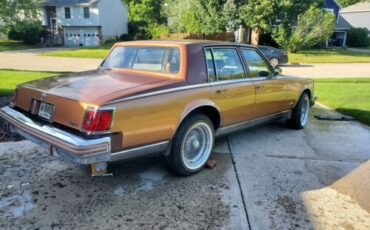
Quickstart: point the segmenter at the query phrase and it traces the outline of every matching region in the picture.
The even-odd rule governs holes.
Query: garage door
[[[64,38],[65,46],[98,46],[99,44],[99,39],[98,28],[92,27],[93,28],[87,27],[81,28],[69,27],[65,27],[64,30]]]

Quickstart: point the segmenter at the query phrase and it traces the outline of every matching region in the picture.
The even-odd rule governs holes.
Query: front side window
[[[86,19],[90,18],[90,8],[88,7],[84,7],[83,10],[85,20]]]
[[[247,49],[243,49],[242,52],[251,75],[251,77],[255,78],[258,77],[272,77],[272,72],[269,67],[268,65],[262,57],[258,54],[256,50]]]
[[[66,7],[64,8],[65,12],[65,17],[66,19],[70,19],[71,17],[71,8],[70,7]]]
[[[178,48],[146,47],[126,46],[128,47],[116,47],[105,60],[102,66],[104,68],[121,68],[141,70],[148,71],[157,72],[170,73],[174,74],[179,72],[180,64],[180,53]]]
[[[227,80],[240,79],[245,78],[245,73],[240,58],[236,49],[234,48],[213,48],[212,51],[215,67],[217,78],[218,81]]]

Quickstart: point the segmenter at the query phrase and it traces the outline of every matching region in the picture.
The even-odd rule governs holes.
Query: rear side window
[[[211,52],[213,60],[212,66],[213,64],[216,74],[216,76],[218,81],[226,80],[241,79],[246,77],[245,74],[240,58],[236,49],[234,48],[213,48],[212,47]],[[206,52],[206,57],[207,55],[207,50]],[[208,65],[208,60],[207,62],[207,67]],[[211,71],[210,67],[209,70]]]
[[[213,82],[211,81],[216,81],[217,78],[216,77],[215,68],[213,60],[213,57],[211,49],[207,48],[206,50],[205,48],[205,54],[207,69],[208,77],[208,81]]]
[[[242,52],[251,75],[251,77],[255,78],[258,77],[270,77],[272,76],[272,72],[269,67],[267,63],[265,61],[255,50],[247,49],[242,49]]]
[[[180,53],[178,48],[147,47],[126,46],[128,47],[116,47],[109,55],[104,62],[103,65],[104,68],[123,68],[141,70],[156,72],[172,73],[174,74],[179,72],[180,64]]]

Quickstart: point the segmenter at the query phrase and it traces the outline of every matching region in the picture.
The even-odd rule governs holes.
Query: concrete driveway
[[[110,168],[115,177],[92,178],[88,175],[88,167],[71,164],[47,155],[47,151],[27,141],[16,143],[0,143],[0,229],[7,229],[193,229],[362,229],[370,229],[370,160],[370,128],[357,122],[331,121],[319,121],[311,117],[309,126],[305,130],[299,131],[287,129],[283,122],[260,127],[234,134],[218,141],[212,158],[218,163],[215,169],[205,169],[200,173],[191,177],[178,177],[169,173],[161,157],[153,157],[112,164]],[[312,114],[330,114],[335,112],[320,108],[315,108]]]

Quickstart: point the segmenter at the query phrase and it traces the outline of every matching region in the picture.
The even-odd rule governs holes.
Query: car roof
[[[255,48],[256,46],[251,45],[247,44],[231,42],[220,41],[204,40],[145,40],[141,41],[136,41],[120,42],[115,44],[119,46],[122,45],[122,46],[127,45],[156,45],[160,44],[175,45],[193,45],[212,46],[212,45],[219,46],[223,46],[221,45],[229,46],[233,45],[234,46],[241,46]]]

